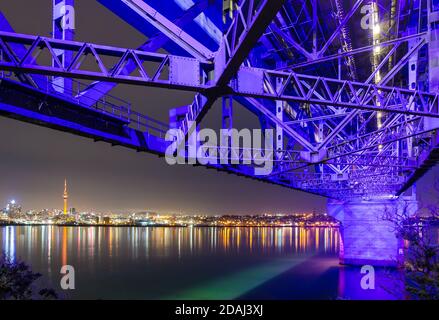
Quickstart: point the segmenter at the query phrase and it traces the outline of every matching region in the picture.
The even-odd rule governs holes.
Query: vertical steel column
[[[428,44],[429,66],[429,92],[435,93],[439,91],[439,0],[428,0],[428,37],[429,41]],[[439,119],[427,117],[424,117],[424,129],[435,129],[439,128]]]
[[[373,55],[373,72],[375,72],[374,83],[378,84],[382,81],[380,69],[377,70],[380,62],[381,48],[380,44],[381,40],[381,28],[379,14],[379,8],[376,0],[374,0],[370,3],[371,13],[371,21],[372,37],[372,41],[374,46]],[[382,127],[383,119],[382,119],[384,115],[382,111],[377,111],[377,128],[379,129]],[[376,105],[380,106],[380,100],[376,100]],[[382,149],[382,145],[378,148]]]
[[[439,88],[439,0],[429,0],[428,15],[428,28],[429,46],[428,44],[429,52],[429,92],[436,92]]]
[[[188,112],[189,111],[189,107],[188,105],[180,107],[169,109],[169,127],[172,128],[179,128],[181,124],[182,121]]]
[[[74,0],[53,0],[53,38],[63,40],[74,40],[75,26],[75,17]],[[53,89],[61,93],[72,94],[72,80],[70,79],[59,77],[53,77]],[[63,66],[66,67],[70,65],[73,57],[71,52],[63,50],[55,50],[56,55]]]
[[[315,54],[317,54],[318,49],[317,46],[317,22],[318,18],[317,11],[317,0],[313,0],[312,2],[313,12],[313,52]]]
[[[231,138],[229,132],[233,127],[233,97],[231,96],[227,96],[222,98],[222,129],[223,129],[227,130],[227,134],[226,131],[222,131],[222,135],[224,135],[220,138],[222,142],[221,146],[231,146],[232,144]]]
[[[417,84],[418,62],[418,50],[410,57],[408,64],[408,88],[412,90],[416,89]],[[408,29],[408,35],[415,34],[419,32],[419,28],[418,24],[419,20],[418,16],[414,15],[410,19]],[[408,153],[404,156],[413,157],[413,137],[407,138],[406,150],[403,150],[403,153]],[[408,40],[408,47],[409,51],[413,49],[417,44],[417,40]],[[413,8],[418,10],[420,16],[421,14],[421,10],[419,4],[419,0],[415,0],[414,3]],[[408,122],[406,130],[408,132],[412,132],[412,125]],[[407,119],[413,116],[405,116]],[[402,146],[402,143],[397,144]]]
[[[222,128],[225,129],[229,129],[229,130],[233,128],[233,98],[230,96],[226,97],[222,97]]]
[[[280,151],[284,149],[283,129],[277,122],[276,127],[276,151]],[[276,116],[282,124],[283,120],[283,117],[284,101],[276,100]],[[277,81],[276,86],[277,86],[276,90],[279,91],[282,85],[282,80],[278,78]],[[277,152],[277,156],[278,158],[282,157],[282,152]]]
[[[318,142],[321,143],[325,140],[324,128],[325,122],[323,121],[319,121],[318,124]],[[316,167],[317,172],[322,173],[324,173],[324,167],[325,167],[323,163],[322,163],[317,166]],[[337,168],[340,169],[340,165],[337,165]]]

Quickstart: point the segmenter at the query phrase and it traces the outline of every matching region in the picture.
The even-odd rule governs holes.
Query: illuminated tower
[[[68,197],[67,186],[67,182],[65,178],[64,191],[63,195],[64,205],[64,209],[63,211],[65,215],[67,214],[67,210],[68,206],[67,205]]]

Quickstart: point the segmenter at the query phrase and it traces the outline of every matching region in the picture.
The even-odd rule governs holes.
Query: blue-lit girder
[[[407,13],[423,15],[422,6],[411,8],[402,2],[400,16],[391,15],[389,27],[382,22],[383,35],[378,36],[356,25],[362,21],[363,1],[317,1],[318,10],[313,10],[314,1],[235,1],[231,2],[183,0],[156,1],[126,0],[115,1],[97,0],[144,35],[146,40],[135,48],[124,48],[20,34],[15,33],[4,17],[0,16],[0,41],[1,111],[3,115],[139,150],[163,155],[168,143],[164,139],[168,125],[136,112],[130,104],[107,94],[119,83],[194,92],[194,102],[177,110],[187,111],[172,118],[172,126],[181,128],[186,135],[191,131],[188,124],[194,121],[200,123],[218,97],[231,97],[259,118],[263,124],[281,131],[283,147],[273,157],[274,172],[267,176],[255,176],[253,165],[213,165],[209,167],[333,198],[348,199],[382,195],[398,195],[409,187],[437,161],[439,103],[436,77],[418,62],[418,78],[427,80],[412,88],[405,85],[409,65],[415,57],[427,57],[436,29],[428,33],[425,24],[415,28],[419,33],[412,33],[412,23],[425,23],[426,19],[409,19]],[[73,92],[67,87],[58,91],[52,77],[85,80],[87,84],[78,84],[80,90]],[[97,63],[92,71],[82,63],[90,56]],[[379,1],[379,7],[390,9],[391,1]],[[51,61],[42,60],[43,53],[50,55]],[[236,154],[243,155],[244,150],[230,150]],[[70,58],[60,60],[60,51]],[[337,11],[335,15],[329,14],[333,8]],[[168,53],[156,53],[161,48]],[[370,59],[360,58],[367,53]]]

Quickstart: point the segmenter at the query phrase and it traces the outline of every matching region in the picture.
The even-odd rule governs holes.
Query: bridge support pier
[[[403,240],[398,238],[395,232],[394,222],[384,219],[384,215],[389,213],[396,217],[396,213],[400,214],[404,211],[411,215],[415,213],[417,209],[417,201],[411,197],[401,197],[398,199],[388,199],[358,200],[344,201],[328,200],[328,214],[335,218],[341,222],[340,233],[340,263],[350,265],[367,265],[397,267],[403,260]]]

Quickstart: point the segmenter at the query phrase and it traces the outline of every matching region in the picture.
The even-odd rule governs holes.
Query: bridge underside
[[[256,174],[259,166],[252,163],[220,164],[213,161],[199,165],[331,198],[327,209],[343,223],[343,263],[390,263],[391,256],[397,260],[398,241],[388,229],[388,223],[374,224],[380,212],[389,206],[397,209],[396,200],[438,161],[439,97],[439,68],[434,58],[439,52],[439,5],[436,0],[405,0],[256,1],[136,0],[117,1],[97,0],[105,7],[146,36],[137,48],[121,48],[73,41],[74,32],[61,23],[69,11],[54,10],[54,38],[17,34],[0,11],[0,115],[161,156],[172,143],[164,138],[169,128],[180,129],[186,138],[204,126],[203,119],[216,101],[222,100],[222,129],[233,129],[234,108],[243,108],[258,119],[260,129],[274,129],[274,149],[253,148],[250,152],[271,155],[273,171],[265,176]],[[109,94],[120,83],[193,92],[193,104],[169,110],[169,124],[136,111],[141,109]],[[227,157],[244,159],[248,150],[238,147],[227,150]],[[74,9],[74,0],[54,0],[54,6],[67,5]],[[185,148],[183,157],[189,158],[189,148]],[[204,157],[211,159],[210,150],[205,150]],[[371,245],[373,238],[383,240]],[[163,48],[167,53],[156,53]]]

